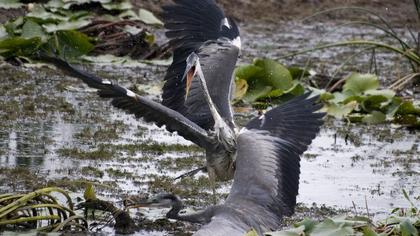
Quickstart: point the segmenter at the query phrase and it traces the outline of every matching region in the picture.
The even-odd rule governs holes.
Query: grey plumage
[[[270,110],[262,117],[255,118],[249,122],[247,126],[240,131],[236,140],[236,169],[234,175],[234,181],[227,199],[222,205],[211,206],[202,211],[189,215],[178,215],[181,205],[177,197],[170,195],[172,204],[176,202],[177,208],[171,210],[166,216],[170,218],[205,224],[202,228],[193,235],[228,235],[232,236],[242,235],[254,228],[260,236],[264,232],[277,229],[283,217],[293,214],[298,192],[300,168],[300,156],[308,147],[313,139],[319,131],[324,113],[316,112],[321,108],[316,97],[308,98],[310,93],[306,93]],[[308,136],[298,136],[299,133],[304,133]]]

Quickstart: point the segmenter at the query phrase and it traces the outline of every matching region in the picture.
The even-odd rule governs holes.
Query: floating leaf
[[[246,80],[247,81],[251,79],[251,78],[255,78],[258,74],[262,73],[263,69],[257,66],[253,65],[244,65],[246,66],[241,66],[235,69],[235,76],[240,79]]]
[[[10,37],[12,38],[7,38],[1,41],[0,42],[0,54],[5,57],[22,56],[30,55],[36,51],[39,47],[41,44],[41,39],[38,37],[27,39],[20,37]]]
[[[373,230],[370,228],[366,226],[366,227],[363,228],[363,236],[379,236],[379,234],[378,234]]]
[[[401,236],[417,236],[419,235],[419,231],[411,224],[409,220],[405,220],[400,223]]]
[[[143,22],[147,24],[158,25],[163,25],[163,22],[158,19],[153,13],[147,10],[141,8],[139,11],[139,19]]]
[[[26,21],[22,28],[22,37],[27,39],[35,37],[38,37],[42,39],[43,41],[46,40],[46,36],[41,26],[30,19]]]
[[[386,115],[383,113],[379,111],[372,111],[372,112],[364,117],[363,116],[362,122],[370,124],[379,124],[385,122],[386,118]]]
[[[295,227],[304,226],[304,231],[307,235],[308,234],[312,231],[314,227],[317,223],[317,222],[311,219],[307,218],[304,219],[304,220],[296,224],[295,223]]]
[[[304,232],[305,226],[302,225],[298,227],[280,231],[278,232],[267,233],[264,235],[273,236],[298,236],[305,235],[305,230]]]
[[[9,9],[19,8],[23,6],[23,4],[18,0],[4,0],[0,1],[0,8]]]
[[[345,223],[336,223],[332,220],[330,219],[326,219],[321,223],[316,225],[310,235],[313,236],[345,236],[352,235],[355,233],[354,232],[353,228]]]
[[[289,89],[293,86],[292,77],[288,69],[279,63],[273,60],[267,59],[254,59],[254,65],[259,67],[263,69],[263,73],[258,75],[258,79],[263,80],[267,86],[271,86],[275,89],[281,89],[284,91]]]
[[[234,99],[237,100],[241,99],[246,93],[248,89],[248,84],[246,80],[242,79],[236,79],[235,82],[235,90]]]
[[[84,34],[77,31],[71,30],[66,31],[59,31],[55,33],[54,37],[50,39],[49,44],[52,48],[56,48],[58,51],[61,57],[69,59],[76,58],[86,54],[93,49],[93,45],[89,42],[89,38]]]
[[[389,99],[393,98],[393,96],[394,98],[396,93],[392,90],[388,89],[378,90],[374,89],[376,90],[368,90],[363,93],[366,95],[371,95],[375,96],[376,95],[380,95],[385,97]]]
[[[81,28],[90,24],[91,22],[91,20],[87,18],[82,18],[75,21],[64,21],[57,24],[44,24],[43,27],[48,33],[51,33],[56,31],[65,30],[72,30],[76,29]]]
[[[8,34],[5,27],[2,25],[0,25],[0,39],[2,39],[9,36],[8,35]]]
[[[119,10],[119,11],[132,9],[132,6],[130,2],[126,0],[124,1],[119,2],[115,1],[115,2],[102,3],[102,7],[106,9],[107,10]]]
[[[375,95],[366,97],[365,98],[361,103],[361,106],[365,112],[370,112],[376,110],[381,110],[383,106],[383,103],[388,103],[392,101],[381,95]]]
[[[298,80],[302,78],[310,76],[312,74],[309,71],[298,67],[288,67],[288,69],[291,75],[294,80]]]
[[[356,95],[362,94],[364,92],[368,90],[373,90],[378,88],[379,86],[379,81],[376,75],[370,74],[365,74],[353,73],[347,78],[345,83],[343,87],[343,91],[351,91]]]
[[[257,84],[252,86],[250,85],[247,93],[243,96],[243,100],[249,103],[255,102],[258,99],[265,96],[269,93],[271,92],[272,88],[271,86],[266,86],[262,84]]]
[[[334,103],[331,104],[327,106],[327,113],[337,118],[337,119],[341,119],[347,116],[348,115],[357,107],[358,103],[356,101],[352,101],[344,105],[338,105]]]

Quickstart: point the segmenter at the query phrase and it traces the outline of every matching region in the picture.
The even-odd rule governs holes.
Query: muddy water
[[[132,117],[112,108],[108,103],[100,100],[93,91],[81,85],[77,80],[63,76],[51,69],[23,69],[4,65],[0,68],[2,76],[0,99],[0,193],[11,191],[27,191],[47,184],[60,186],[71,190],[74,196],[82,197],[86,181],[94,182],[98,197],[119,202],[126,194],[173,192],[181,196],[190,208],[201,207],[210,204],[212,195],[205,174],[199,174],[193,179],[173,181],[173,177],[204,164],[203,151],[176,135]],[[418,133],[411,133],[404,128],[389,126],[355,126],[338,121],[329,120],[302,158],[299,202],[306,206],[324,205],[339,209],[347,209],[365,212],[367,204],[370,214],[390,212],[390,208],[409,205],[400,191],[405,188],[413,200],[420,196],[420,138]],[[274,25],[255,25],[242,27],[244,47],[241,63],[250,62],[253,57],[280,57],[284,52],[315,45],[321,40],[316,35],[323,34],[329,25],[310,25],[291,23]],[[141,65],[136,67],[112,66],[97,66],[90,69],[105,77],[115,80],[124,85],[140,84],[150,98],[157,99],[165,69],[163,66]],[[343,58],[351,52],[335,50],[315,54],[310,67],[321,73],[334,73],[334,69],[341,63],[335,57]],[[353,37],[361,33],[363,38],[380,37],[379,31],[346,26],[325,39],[332,41]],[[392,54],[378,52],[378,64],[382,65],[381,74],[383,78],[391,78],[397,74],[392,68],[399,66]],[[230,183],[220,183],[217,189],[217,199],[221,202],[229,191]],[[358,58],[353,66],[366,73],[369,56]],[[296,57],[287,64],[305,65],[308,57]],[[165,228],[158,227],[156,235],[178,230],[171,224]],[[159,217],[163,212],[143,210],[139,212],[151,217]],[[28,174],[17,166],[30,170]]]

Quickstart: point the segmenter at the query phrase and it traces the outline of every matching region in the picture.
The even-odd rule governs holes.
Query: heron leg
[[[213,199],[213,204],[215,205],[217,204],[216,189],[216,174],[214,169],[209,167],[207,169],[208,171],[210,186],[212,190],[213,194],[212,201]]]
[[[202,167],[192,170],[181,175],[175,178],[174,180],[181,179],[185,177],[191,177],[198,173],[198,172],[203,171],[203,172],[207,171],[207,167],[205,166],[203,167]]]

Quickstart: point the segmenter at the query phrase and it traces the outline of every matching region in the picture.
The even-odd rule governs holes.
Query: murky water
[[[49,70],[25,69],[22,75],[14,77],[21,68],[6,68],[7,79],[2,78],[9,86],[3,85],[0,97],[3,101],[0,108],[0,165],[2,172],[15,167],[25,167],[40,178],[39,183],[31,185],[23,179],[13,179],[0,172],[0,193],[11,191],[25,191],[34,186],[48,182],[72,188],[74,196],[83,197],[83,186],[76,185],[78,180],[97,182],[98,197],[118,201],[128,194],[169,191],[180,195],[190,207],[198,207],[210,204],[211,194],[204,174],[197,175],[194,180],[173,181],[172,178],[204,163],[203,152],[187,141],[176,135],[125,114],[97,98],[93,91],[84,87],[76,80]],[[339,208],[352,209],[355,205],[358,212],[366,212],[366,204],[370,213],[385,213],[394,207],[409,206],[400,191],[405,188],[413,200],[420,195],[420,136],[405,129],[386,126],[354,126],[338,121],[329,121],[302,158],[300,187],[298,201],[309,206],[313,203]],[[277,58],[285,52],[316,45],[322,40],[312,35],[322,33],[331,25],[305,25],[293,23],[276,25],[255,25],[242,27],[244,47],[241,63],[248,62],[254,57]],[[137,68],[113,67],[94,67],[103,76],[118,80],[122,85],[145,84],[160,87],[165,68],[161,66],[145,65]],[[333,73],[335,67],[340,64],[336,58],[337,54],[346,55],[345,51],[336,50],[316,54],[315,69],[324,72]],[[380,35],[379,31],[348,26],[331,34],[327,39],[333,41],[363,34],[364,39]],[[383,67],[394,66],[392,54],[377,53],[380,63]],[[218,198],[221,202],[229,191],[230,182],[218,185]],[[292,62],[284,60],[285,63],[305,65],[307,57],[295,57]],[[397,73],[382,69],[382,74],[392,78]],[[356,59],[365,64],[369,60],[369,56]],[[160,215],[161,211],[153,212],[141,211],[148,215]],[[156,89],[149,90],[151,98],[156,98]],[[362,71],[368,67],[353,64]],[[35,100],[40,96],[46,96],[45,100]],[[17,101],[17,107],[10,101]],[[159,235],[164,233],[154,232]]]

